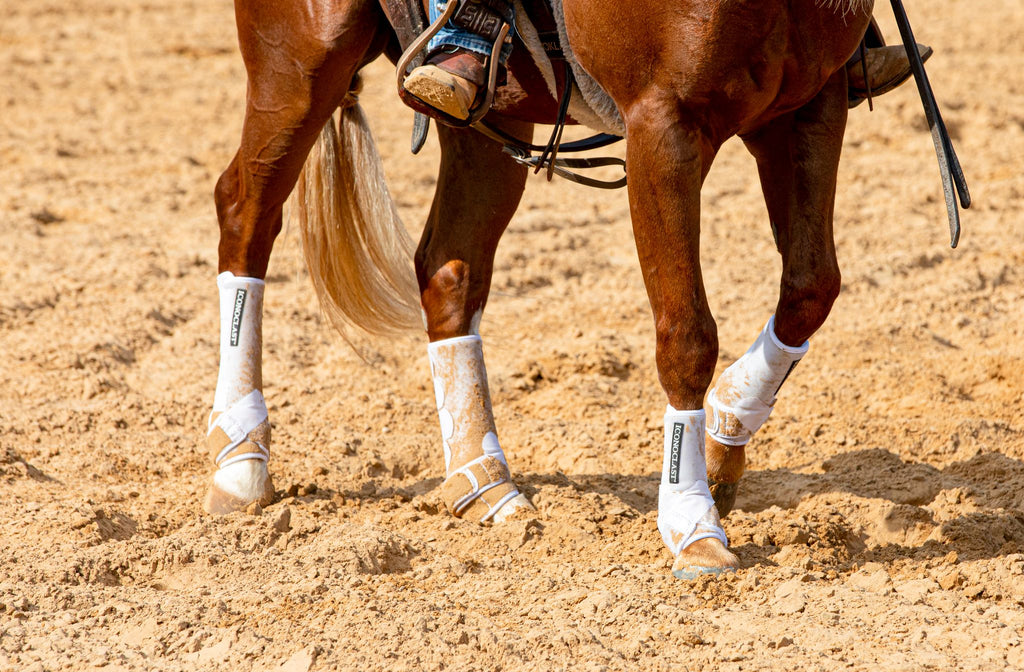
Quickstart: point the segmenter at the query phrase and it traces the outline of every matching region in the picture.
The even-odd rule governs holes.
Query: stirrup
[[[396,69],[398,92],[404,103],[416,110],[454,127],[470,127],[486,115],[493,103],[500,67],[500,55],[503,45],[511,39],[510,35],[513,19],[511,2],[507,4],[510,11],[500,12],[496,5],[505,3],[475,0],[449,0],[442,14],[417,39],[412,42],[399,59]],[[421,53],[432,38],[450,21],[469,31],[494,41],[487,63],[488,72],[483,100],[471,110],[468,119],[459,119],[433,107],[408,91],[404,85],[411,64]]]

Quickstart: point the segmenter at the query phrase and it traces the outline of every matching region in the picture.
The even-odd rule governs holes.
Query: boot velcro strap
[[[723,445],[732,446],[742,446],[747,444],[751,439],[753,432],[746,428],[737,416],[730,409],[712,406],[712,412],[707,428],[707,434]]]
[[[487,520],[510,499],[518,494],[518,490],[512,484],[507,466],[496,458],[485,455],[465,465],[454,472],[441,484],[440,491],[441,497],[453,515],[460,518],[479,499],[486,507],[474,507],[480,509],[480,520]],[[484,498],[485,493],[491,493],[496,496]]]
[[[257,459],[265,462],[269,460],[270,426],[265,402],[260,390],[254,390],[246,396],[236,401],[224,412],[212,411],[208,419],[207,447],[214,462],[219,468],[248,459]]]
[[[736,446],[746,445],[754,434],[765,422],[774,408],[774,404],[766,404],[759,399],[753,398],[740,399],[728,407],[718,400],[716,392],[712,390],[707,400],[711,410],[707,430],[707,434],[723,445]]]
[[[667,530],[663,530],[663,538],[673,555],[677,555],[683,550],[697,541],[707,538],[715,538],[728,548],[728,540],[723,528],[716,508],[713,504],[702,517],[691,527],[689,532],[685,533],[671,528],[670,524],[665,526]],[[668,538],[664,536],[664,531],[668,531]]]
[[[209,431],[206,440],[207,449],[214,463],[219,469],[234,463],[248,459],[255,459],[265,462],[269,461],[270,426],[269,422],[265,420],[241,439],[233,440],[222,427],[215,425]]]
[[[461,3],[451,19],[451,23],[470,32],[483,37],[493,42],[498,39],[501,29],[504,24],[512,25],[514,21],[514,5],[506,0],[449,0]]]

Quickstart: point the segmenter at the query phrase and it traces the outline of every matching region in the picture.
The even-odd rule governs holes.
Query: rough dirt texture
[[[434,493],[443,468],[423,335],[350,347],[324,325],[302,267],[294,226],[278,242],[266,292],[266,389],[275,435],[272,463],[279,496],[261,515],[204,516],[199,504],[211,469],[200,443],[217,373],[216,229],[211,192],[239,137],[245,81],[229,2],[14,0],[0,9],[0,670],[288,670],[752,669],[977,670],[1024,668],[1024,360],[1024,75],[1024,36],[1018,0],[946,0],[940,12],[909,2],[920,39],[937,47],[930,71],[976,197],[959,250],[950,251],[933,153],[916,92],[909,86],[851,113],[835,223],[844,280],[842,296],[749,453],[751,467],[726,528],[744,567],[735,576],[690,584],[674,580],[654,523],[664,401],[653,365],[653,327],[634,252],[625,196],[534,179],[498,254],[492,299],[483,327],[498,427],[518,480],[540,509],[533,519],[487,528],[449,518]],[[774,308],[779,270],[752,160],[736,141],[725,147],[704,188],[703,247],[708,293],[720,327],[722,369],[742,353]],[[389,67],[378,63],[368,70],[364,106],[373,119],[399,207],[414,231],[429,207],[437,155],[435,142],[418,158],[407,153],[411,115],[396,101]]]

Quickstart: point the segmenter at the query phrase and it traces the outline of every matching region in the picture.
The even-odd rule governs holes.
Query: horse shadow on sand
[[[880,448],[846,452],[821,462],[821,473],[803,473],[790,469],[748,471],[741,482],[734,512],[726,521],[726,528],[754,530],[754,541],[740,541],[735,550],[754,564],[775,564],[771,557],[783,544],[769,530],[799,526],[789,533],[799,538],[801,525],[813,535],[830,526],[843,528],[854,556],[882,559],[942,557],[955,550],[962,559],[982,559],[1024,552],[1024,462],[996,452],[982,453],[940,468],[925,463],[902,460],[898,455]],[[580,498],[588,501],[587,510],[625,513],[627,517],[650,517],[657,509],[658,474],[575,474],[534,472],[515,474],[517,484],[528,497]],[[370,478],[353,487],[322,486],[315,492],[298,495],[309,500],[337,498],[392,508],[408,506],[430,513],[443,513],[443,506],[436,492],[443,479],[432,475],[412,482]]]
[[[789,469],[748,471],[740,484],[733,520],[745,518],[743,525],[776,530],[797,521],[809,531],[832,524],[845,529],[858,556],[870,545],[869,556],[880,559],[944,557],[953,550],[962,559],[981,559],[1024,552],[1024,462],[991,451],[939,468],[924,463],[904,461],[897,455],[882,448],[846,452],[821,462],[822,473],[802,473]],[[637,475],[615,474],[573,475],[557,474],[526,474],[519,479],[527,495],[552,487],[567,487],[615,506],[616,501],[645,516],[656,510],[659,474]],[[768,563],[775,549],[761,549],[756,542],[738,546],[739,553],[759,557],[755,564]],[[762,540],[773,542],[770,534]],[[788,534],[801,535],[799,529]]]

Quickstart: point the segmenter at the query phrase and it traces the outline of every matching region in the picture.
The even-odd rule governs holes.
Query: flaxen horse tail
[[[380,157],[362,109],[350,93],[341,110],[340,134],[333,116],[324,127],[308,157],[298,181],[297,207],[305,258],[321,307],[333,325],[345,336],[353,325],[375,334],[390,334],[422,326],[418,287],[412,263],[414,244],[402,222],[387,188]]]

